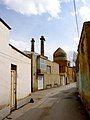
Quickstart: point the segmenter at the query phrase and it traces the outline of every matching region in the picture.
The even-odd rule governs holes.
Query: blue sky
[[[45,44],[45,53],[51,60],[52,58],[53,52],[59,47],[63,48],[68,54],[72,53],[69,51],[76,51],[77,49],[78,42],[79,38],[78,38],[75,20],[74,9],[73,4],[73,0],[0,0],[0,17],[7,22],[12,29],[10,33],[10,42],[18,48],[22,50],[30,50],[31,44],[30,46],[30,41],[32,37],[34,37],[36,41],[35,44],[35,51],[39,53],[40,53],[40,41],[39,39],[41,35],[44,35],[46,39]],[[79,33],[81,33],[82,25],[84,21],[90,20],[90,0],[76,0],[77,14],[78,17]]]

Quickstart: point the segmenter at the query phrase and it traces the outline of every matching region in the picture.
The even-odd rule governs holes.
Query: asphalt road
[[[80,100],[77,96],[76,88],[70,88],[72,89],[64,90],[63,91],[52,95],[47,98],[43,103],[38,106],[34,108],[32,108],[16,119],[17,120],[90,120],[89,116],[88,115],[83,107],[83,106]]]

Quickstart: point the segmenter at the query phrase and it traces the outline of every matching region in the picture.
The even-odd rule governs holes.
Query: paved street
[[[15,120],[90,120],[90,119],[87,114],[82,105],[80,100],[77,96],[77,92],[76,85],[74,84],[70,84],[70,85],[58,87],[59,88],[54,88],[46,90],[33,93],[31,96],[35,100],[34,103],[30,103],[23,107],[18,110],[15,111],[10,115],[6,118],[4,119],[6,120],[10,119]]]

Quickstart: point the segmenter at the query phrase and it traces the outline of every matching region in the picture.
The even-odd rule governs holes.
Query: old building
[[[38,64],[37,70],[38,84],[38,89],[44,89],[56,86],[59,86],[60,84],[59,68],[59,65],[57,63],[53,62],[42,56],[38,56],[37,60],[38,62],[37,66]],[[42,78],[42,88],[41,88],[40,84]]]
[[[68,82],[71,83],[76,82],[76,68],[77,67],[73,66],[74,67],[68,66],[67,74]]]
[[[53,61],[59,64],[59,69],[60,79],[61,85],[66,85],[68,82],[67,76],[68,66],[67,55],[64,50],[63,50],[60,48],[59,48],[54,52],[53,57]]]
[[[11,71],[9,70],[11,70],[10,66],[9,55],[9,32],[11,29],[0,17],[0,120],[4,115],[6,116],[9,112],[10,114],[10,96],[9,98],[10,94],[10,75]]]
[[[56,63],[47,59],[49,58],[45,56],[44,53],[44,43],[45,39],[42,35],[40,39],[41,41],[41,54],[39,54],[35,53],[34,47],[34,43],[35,41],[32,37],[31,44],[31,51],[32,52],[28,51],[23,52],[28,55],[30,58],[31,56],[32,64],[32,91],[35,91],[48,88],[56,86],[59,86],[60,84],[60,80],[59,69],[59,65]]]
[[[78,54],[76,62],[77,68],[76,66],[77,70],[76,68],[78,85],[79,93],[81,98],[84,103],[84,106],[85,104],[87,110],[90,110],[90,22],[84,22],[82,30],[80,39],[78,47]]]
[[[53,56],[53,61],[59,64],[59,68],[60,80],[60,85],[64,85],[68,84],[72,82],[75,82],[75,67],[71,67],[70,65],[70,61],[67,60],[67,55],[65,51],[59,47],[54,53]]]
[[[10,49],[10,55],[11,59],[10,57],[11,71],[11,105],[10,103],[11,110],[14,109],[16,109],[22,106],[30,101],[31,87],[31,59],[25,54],[10,44],[9,43]]]
[[[1,119],[8,115],[10,112],[11,111],[20,107],[28,102],[29,102],[30,98],[31,90],[31,59],[25,54],[10,44],[9,43],[9,32],[11,29],[0,17],[0,119]]]

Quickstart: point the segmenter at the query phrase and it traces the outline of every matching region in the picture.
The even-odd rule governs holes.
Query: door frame
[[[17,109],[17,65],[11,64],[11,95],[10,108],[11,111]],[[15,77],[16,75],[15,80],[14,82],[12,79],[12,72],[14,72],[15,70]],[[15,101],[14,106],[12,106],[12,101]],[[12,86],[14,86],[14,89],[12,91]],[[13,99],[12,100],[12,98],[13,98]]]
[[[65,81],[65,75],[60,75],[60,83],[61,85],[65,85],[66,84]],[[62,78],[64,79],[61,79]]]
[[[43,77],[43,88],[41,89],[37,89],[39,90],[43,90],[44,88],[44,75],[38,75],[38,79],[40,76]],[[38,80],[39,82],[39,79]]]

